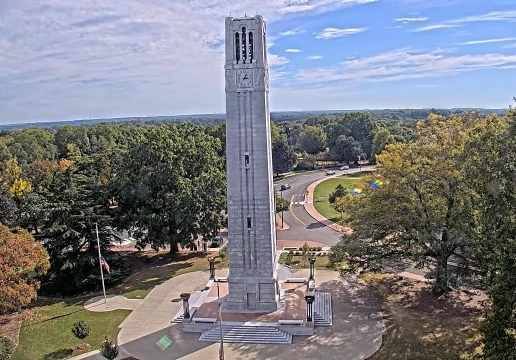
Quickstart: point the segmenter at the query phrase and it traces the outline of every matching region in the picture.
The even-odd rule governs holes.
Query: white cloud
[[[426,21],[429,19],[426,17],[420,17],[416,18],[400,18],[396,19],[396,22],[402,22],[406,24],[406,23],[417,22],[421,22]]]
[[[308,58],[306,59],[313,60],[318,60],[323,58],[323,56],[317,55],[311,55],[306,57]]]
[[[286,16],[290,17],[332,11],[355,5],[375,2],[377,0],[261,0],[243,0],[236,2],[228,0],[155,0],[150,2],[145,0],[108,1],[98,0],[71,1],[65,0],[24,0],[8,1],[0,0],[0,96],[1,122],[68,119],[94,117],[188,113],[223,111],[224,87],[223,56],[224,18],[229,14],[240,16],[250,8],[263,15],[269,27]],[[269,53],[269,66],[278,68],[287,63],[287,58]]]
[[[431,25],[418,28],[410,31],[413,32],[420,32],[434,30],[438,29],[453,28],[459,27],[459,25],[447,24],[439,24],[435,25]]]
[[[514,44],[511,44],[503,46],[503,48],[516,48],[516,43],[512,43]]]
[[[395,29],[402,28],[402,26],[400,25],[396,25],[398,26],[391,26],[385,27],[388,29]]]
[[[300,49],[290,48],[285,50],[287,51],[285,52],[294,53],[300,53],[301,51]]]
[[[468,16],[450,20],[445,22],[441,24],[432,25],[423,27],[413,30],[415,32],[426,31],[438,29],[449,28],[454,28],[460,26],[456,24],[462,24],[475,22],[496,21],[501,21],[516,22],[516,10],[508,10],[506,11],[495,11],[487,13],[482,15],[478,15]]]
[[[359,58],[342,62],[339,66],[299,71],[295,78],[302,83],[312,84],[339,81],[361,82],[368,81],[391,81],[418,78],[428,78],[484,69],[507,69],[516,67],[516,55],[490,54],[446,56],[442,53],[423,53],[402,49],[367,57]]]
[[[349,36],[352,35],[363,32],[368,30],[368,28],[366,27],[362,27],[360,28],[345,28],[341,29],[337,28],[326,28],[321,32],[317,34],[316,39],[331,39]]]
[[[283,32],[280,33],[281,36],[291,36],[301,34],[306,32],[307,31],[301,28],[296,28],[294,29]]]
[[[457,44],[458,45],[473,45],[491,43],[504,42],[511,41],[515,41],[516,39],[516,38],[497,38],[495,39],[490,39],[482,40],[470,41]]]
[[[492,21],[508,21],[512,22],[516,21],[516,10],[508,10],[506,11],[495,11],[482,15],[477,15],[464,17],[449,21],[449,22],[454,23],[467,23],[471,22]]]

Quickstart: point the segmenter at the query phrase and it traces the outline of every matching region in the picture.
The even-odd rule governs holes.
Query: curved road
[[[332,246],[336,244],[340,241],[340,233],[339,233],[317,221],[308,214],[303,205],[305,197],[305,189],[312,183],[326,177],[325,172],[320,171],[297,175],[292,177],[274,182],[274,189],[279,191],[281,184],[290,184],[291,188],[282,192],[283,199],[291,200],[290,211],[284,213],[284,222],[290,226],[290,229],[286,230],[277,231],[277,240],[298,240],[313,241]],[[347,173],[352,173],[362,171],[358,168],[354,169],[346,170]],[[345,171],[336,170],[336,175]]]

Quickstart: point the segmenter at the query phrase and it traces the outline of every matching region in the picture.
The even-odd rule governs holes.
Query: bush
[[[15,347],[14,343],[9,339],[4,337],[0,337],[0,360],[7,360],[11,359],[11,355],[13,354]]]
[[[109,341],[108,337],[106,336],[100,349],[100,354],[105,358],[108,360],[114,360],[119,354],[119,350],[118,346],[115,341]]]
[[[86,338],[89,334],[91,329],[89,325],[84,321],[82,320],[77,320],[73,325],[72,330],[71,330],[75,337],[76,337],[81,340]]]
[[[305,161],[307,160],[302,160],[295,166],[294,170],[297,171],[314,170],[315,166],[313,162]]]
[[[293,260],[293,258],[294,254],[292,250],[290,250],[286,257],[285,262],[288,265],[292,264]]]

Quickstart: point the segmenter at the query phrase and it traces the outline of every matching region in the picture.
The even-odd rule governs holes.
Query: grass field
[[[25,318],[29,319],[24,321],[20,331],[19,344],[12,360],[41,360],[64,359],[98,349],[106,335],[111,339],[115,339],[119,331],[118,326],[129,314],[131,310],[122,310],[100,313],[86,311],[83,306],[85,301],[100,293],[96,293],[88,296],[65,299],[48,298],[44,301],[40,299],[31,309],[26,311]],[[199,253],[173,255],[166,253],[149,252],[148,254],[139,254],[139,260],[144,262],[141,268],[126,280],[123,284],[107,290],[107,294],[127,296],[127,298],[142,299],[156,286],[171,278],[188,272],[208,270],[209,266],[207,256]],[[77,320],[85,320],[91,327],[90,336],[81,341],[74,337],[71,331],[72,325]],[[223,259],[216,257],[216,268],[227,266],[227,258]],[[90,349],[76,350],[76,345],[86,343],[91,345]]]
[[[99,349],[105,335],[115,340],[119,330],[118,326],[129,314],[130,310],[119,310],[102,313],[96,313],[85,310],[83,304],[90,297],[65,300],[46,305],[42,304],[33,308],[29,312],[30,320],[25,321],[20,330],[19,343],[12,360],[40,360],[63,359],[83,353]],[[83,320],[91,326],[90,336],[83,340],[76,339],[71,331],[72,325],[77,320]],[[92,345],[89,349],[75,350],[75,346],[84,343]]]
[[[302,256],[293,256],[291,264],[288,264],[294,269],[298,269],[309,268],[309,262],[303,260]],[[326,270],[328,269],[327,264],[328,266],[329,260],[327,256],[316,256],[315,269]],[[287,257],[288,253],[285,252],[280,255],[279,262],[284,265]]]
[[[354,184],[360,186],[361,182],[361,177],[365,172],[360,172],[345,176],[341,176],[334,178],[327,179],[316,186],[314,193],[314,207],[320,214],[333,221],[336,222],[340,219],[340,214],[332,209],[328,200],[329,195],[334,191],[337,185],[342,184],[347,190],[351,189]]]

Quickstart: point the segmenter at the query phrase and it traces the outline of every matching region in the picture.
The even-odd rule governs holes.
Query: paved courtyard
[[[292,345],[251,344],[225,344],[226,359],[236,360],[271,359],[298,359],[301,354],[304,359],[331,359],[354,360],[365,359],[378,350],[381,345],[384,326],[377,300],[372,293],[360,279],[352,276],[340,278],[337,272],[325,270],[317,270],[316,277],[318,291],[332,292],[333,314],[333,327],[316,327],[315,335],[308,337],[294,336]],[[108,311],[120,308],[134,310],[120,325],[118,339],[121,350],[121,358],[132,356],[141,360],[170,360],[174,359],[197,360],[217,359],[219,343],[198,342],[199,334],[182,332],[182,324],[170,323],[173,317],[182,305],[179,295],[183,292],[190,292],[203,289],[209,278],[209,271],[184,274],[173,278],[155,287],[144,300],[128,300],[120,296],[109,297],[106,305],[102,297],[92,299],[84,305],[89,311]],[[99,360],[103,358],[97,353],[88,353],[73,359]],[[308,269],[296,273],[296,277],[308,277]],[[227,277],[227,270],[218,270],[216,276]]]

